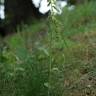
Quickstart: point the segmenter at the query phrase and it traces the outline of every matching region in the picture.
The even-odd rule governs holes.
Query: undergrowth
[[[8,37],[3,40],[4,44],[2,44],[3,48],[2,46],[0,50],[1,51],[0,60],[0,96],[95,96],[96,94],[96,69],[95,71],[96,65],[96,49],[95,51],[96,45],[96,12],[96,3],[90,2],[90,3],[78,6],[72,11],[67,10],[67,6],[64,10],[64,13],[60,16],[56,16],[56,19],[60,19],[59,20],[59,26],[55,24],[55,23],[51,21],[48,23],[46,19],[46,21],[42,20],[31,25],[26,25],[26,24],[22,26],[22,31],[18,30],[17,34]]]

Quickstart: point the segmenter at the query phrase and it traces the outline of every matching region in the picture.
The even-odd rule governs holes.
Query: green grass
[[[17,34],[15,34],[4,39],[5,44],[7,45],[3,45],[1,54],[0,59],[1,60],[0,65],[0,96],[95,96],[96,94],[96,40],[96,2],[90,2],[90,3],[78,6],[77,6],[75,10],[71,12],[67,10],[67,8],[64,9],[64,13],[60,16],[56,16],[57,20],[58,21],[50,21],[48,25],[47,20],[43,20],[37,21],[33,24],[27,25],[26,24],[22,25],[22,31],[18,30]],[[56,23],[59,22],[59,24]]]

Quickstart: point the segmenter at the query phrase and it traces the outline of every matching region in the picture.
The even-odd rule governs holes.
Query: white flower
[[[51,8],[50,4],[48,7],[48,1],[46,0],[42,0],[40,4],[39,12],[43,14],[47,13]]]
[[[5,6],[4,5],[0,5],[0,17],[1,19],[5,19]]]
[[[33,3],[36,8],[39,8],[39,12],[43,14],[45,14],[49,11],[51,11],[52,14],[56,15],[57,14],[61,14],[63,9],[67,4],[67,2],[65,1],[57,0],[59,1],[54,0],[50,2],[53,4],[49,5],[47,4],[49,4],[48,0],[32,0]],[[54,6],[56,7],[53,7]]]
[[[41,1],[42,0],[32,0],[32,2],[36,8],[38,8]]]

